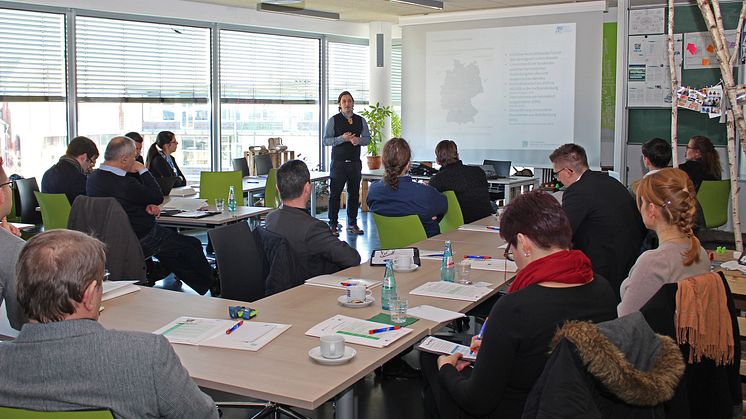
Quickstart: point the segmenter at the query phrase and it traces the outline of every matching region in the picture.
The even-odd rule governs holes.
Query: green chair
[[[454,191],[444,191],[443,194],[448,200],[448,207],[443,219],[439,223],[441,233],[446,233],[456,229],[464,224],[463,215],[458,201]]]
[[[714,228],[719,227],[727,223],[729,214],[728,211],[728,204],[730,192],[730,180],[726,180],[706,181],[702,181],[701,185],[697,194],[697,199],[702,209],[706,228]]]
[[[272,208],[278,208],[281,203],[277,186],[277,169],[273,168],[269,170],[267,175],[266,184],[264,194],[264,206]]]
[[[63,229],[67,228],[68,221],[71,210],[71,206],[65,194],[53,194],[34,191],[35,195],[40,207],[45,231],[46,230],[59,229]]]
[[[374,213],[372,214],[377,227],[381,248],[387,249],[392,248],[403,248],[419,241],[427,239],[427,236],[423,226],[418,216],[413,215],[394,217],[384,216]]]
[[[113,415],[110,410],[89,410],[71,411],[55,412],[35,411],[23,409],[3,407],[0,407],[0,418],[9,419],[113,419]]]
[[[208,204],[215,205],[215,198],[223,198],[227,209],[228,199],[230,186],[234,187],[236,202],[238,206],[244,206],[243,180],[241,171],[217,172],[207,172],[203,171],[200,175],[200,189],[199,198],[208,200]]]

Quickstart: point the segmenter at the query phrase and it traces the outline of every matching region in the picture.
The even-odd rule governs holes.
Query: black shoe
[[[329,224],[329,225],[332,235],[337,236],[339,236],[339,232],[340,228],[336,222],[332,223],[331,221]]]
[[[347,232],[351,234],[362,235],[364,234],[364,231],[359,228],[356,224],[352,224],[354,225],[349,225],[347,228]]]
[[[162,263],[153,261],[151,258],[146,261],[146,273],[147,283],[152,285],[168,276],[171,273]]]

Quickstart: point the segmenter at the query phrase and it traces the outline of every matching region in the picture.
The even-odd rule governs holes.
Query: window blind
[[[397,106],[401,106],[401,91],[402,87],[401,83],[402,69],[402,48],[401,44],[393,44],[391,51],[391,80],[390,78],[391,97],[392,105]]]
[[[336,104],[338,96],[342,91],[349,91],[352,95],[356,104],[364,105],[369,103],[369,63],[370,59],[369,48],[367,45],[360,45],[335,42],[329,42],[328,47],[329,99],[330,104]]]
[[[221,30],[220,35],[220,80],[221,100],[225,102],[309,104],[319,103],[319,70],[320,40],[297,37]]]
[[[210,86],[210,29],[203,28],[89,17],[76,17],[76,42],[78,97],[80,101],[125,101],[142,102],[166,100],[176,102],[208,102]]]
[[[65,57],[64,41],[65,37],[64,15],[38,12],[0,9],[0,72],[0,100],[6,101],[19,100],[41,100],[64,101],[66,96]]]

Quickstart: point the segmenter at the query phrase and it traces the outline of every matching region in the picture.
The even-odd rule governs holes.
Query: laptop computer
[[[508,178],[510,175],[511,161],[486,160],[482,163],[485,165],[491,165],[494,169],[498,178]]]
[[[497,179],[498,177],[493,166],[491,165],[471,165],[473,166],[481,168],[485,173],[486,177],[488,180],[493,179]]]
[[[162,177],[156,179],[158,183],[161,188],[163,195],[165,196],[169,195],[174,186],[175,182],[177,181],[178,177],[174,176],[168,176],[166,177]]]

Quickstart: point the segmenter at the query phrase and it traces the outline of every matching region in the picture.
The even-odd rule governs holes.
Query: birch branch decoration
[[[678,167],[678,153],[676,152],[678,145],[678,107],[677,92],[679,83],[678,80],[674,52],[674,15],[675,13],[674,0],[668,0],[668,30],[667,35],[668,49],[669,65],[671,81],[671,86],[672,104],[671,111],[671,146],[673,151],[672,156],[673,167]]]
[[[730,176],[731,194],[731,203],[732,213],[731,211],[736,250],[743,253],[743,242],[741,230],[739,207],[739,192],[738,171],[736,159],[735,138],[735,126],[732,109],[726,112],[727,136],[728,162]]]

